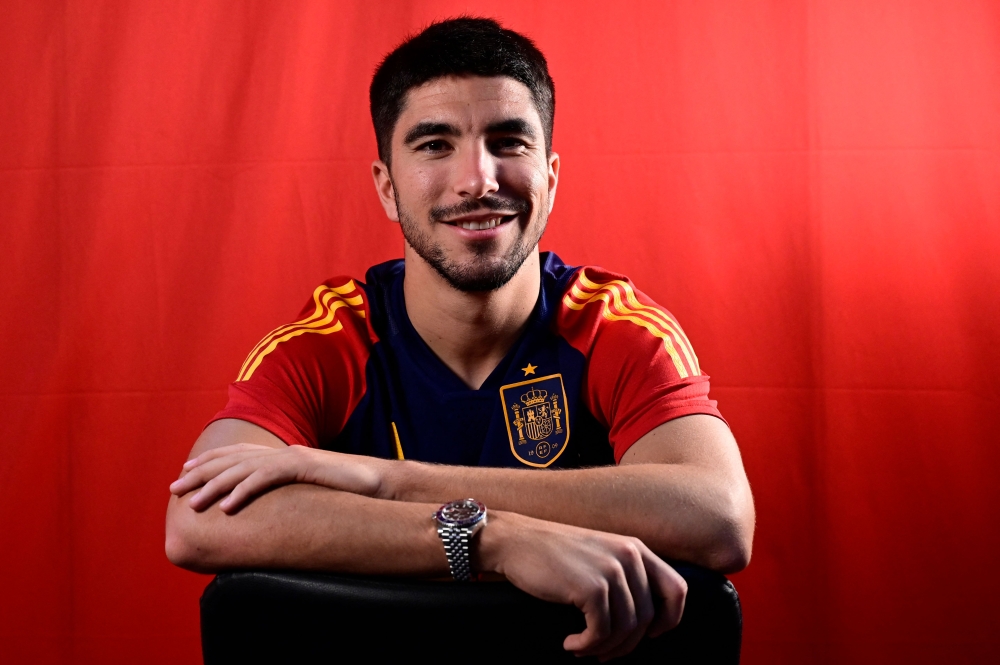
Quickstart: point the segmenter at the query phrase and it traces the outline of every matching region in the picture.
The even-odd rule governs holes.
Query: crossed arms
[[[574,604],[586,614],[587,630],[567,638],[564,647],[579,654],[612,657],[629,652],[645,634],[657,635],[680,621],[686,589],[682,578],[656,555],[689,561],[727,573],[742,569],[749,560],[754,522],[752,498],[735,441],[723,421],[708,415],[692,415],[664,423],[633,444],[616,467],[553,471],[458,467],[371,458],[289,446],[262,428],[240,420],[218,420],[198,438],[179,480],[174,483],[167,515],[166,553],[174,564],[204,572],[236,567],[275,567],[375,574],[447,576],[449,567],[430,515],[442,502],[472,496],[490,509],[489,525],[475,538],[473,569],[501,573],[526,592],[549,601]]]

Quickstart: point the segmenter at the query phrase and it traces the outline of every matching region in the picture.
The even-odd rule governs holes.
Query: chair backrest
[[[539,601],[506,582],[459,583],[277,571],[237,571],[220,574],[208,585],[201,599],[202,646],[205,664],[238,663],[387,662],[418,658],[437,663],[527,662],[552,663],[582,663],[591,659],[578,659],[561,649],[564,636],[583,629],[583,616],[576,608]],[[696,567],[674,564],[690,585],[683,621],[677,628],[654,640],[645,640],[621,663],[739,663],[743,615],[735,588],[724,576]]]

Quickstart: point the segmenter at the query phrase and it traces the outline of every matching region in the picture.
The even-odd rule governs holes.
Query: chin
[[[427,262],[454,288],[464,292],[478,293],[498,290],[506,285],[520,270],[530,252],[523,256],[519,253],[502,257],[474,258],[460,264],[442,260],[431,260]]]

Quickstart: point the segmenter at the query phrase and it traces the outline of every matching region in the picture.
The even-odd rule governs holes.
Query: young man
[[[380,155],[371,170],[385,212],[404,232],[404,260],[374,266],[363,283],[345,276],[318,286],[299,321],[271,332],[251,353],[230,390],[230,402],[198,439],[173,491],[167,518],[167,555],[176,564],[202,572],[235,567],[280,567],[350,572],[467,577],[470,570],[498,572],[535,597],[578,606],[585,614],[588,628],[564,641],[569,651],[611,657],[627,653],[647,634],[657,635],[680,621],[686,589],[683,579],[656,555],[695,562],[721,571],[739,571],[749,560],[754,520],[751,496],[735,441],[708,394],[708,380],[676,321],[622,277],[595,267],[572,268],[536,248],[554,202],[561,161],[551,149],[554,91],[544,58],[529,40],[487,19],[458,19],[433,25],[386,56],[371,84],[371,106]]]

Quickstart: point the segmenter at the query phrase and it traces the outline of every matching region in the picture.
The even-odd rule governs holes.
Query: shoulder
[[[708,398],[709,377],[701,372],[695,353],[684,332],[672,314],[641,291],[626,276],[594,266],[583,266],[575,272],[562,293],[555,322],[556,333],[584,356],[586,367],[583,397],[587,406],[600,423],[608,427],[617,462],[633,443],[660,424],[685,415],[706,414],[720,417],[715,401]]]
[[[315,288],[296,320],[276,328],[263,337],[251,351],[230,388],[228,405],[212,419],[237,418],[261,426],[289,444],[296,443],[315,447],[339,433],[365,391],[364,372],[375,339],[369,325],[370,311],[363,283],[342,275],[326,281]]]
[[[327,280],[315,288],[295,321],[278,327],[267,334],[253,349],[240,369],[237,382],[249,381],[262,365],[268,365],[279,359],[290,361],[318,360],[327,355],[344,360],[353,357],[366,358],[371,347],[377,338],[371,326],[371,304],[362,282],[347,276],[338,276]]]
[[[701,374],[695,353],[680,325],[671,313],[637,288],[627,276],[596,266],[582,266],[575,270],[562,291],[555,319],[556,331],[575,348],[589,357],[600,350],[610,351],[616,357],[664,355],[680,379]]]

